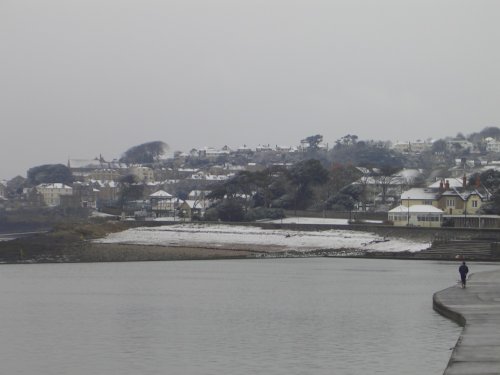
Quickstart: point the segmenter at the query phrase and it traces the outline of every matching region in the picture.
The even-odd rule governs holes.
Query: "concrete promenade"
[[[449,288],[434,294],[433,299],[434,309],[443,315],[455,321],[464,327],[451,356],[449,363],[444,373],[446,375],[500,375],[500,270],[472,274],[467,282],[467,288],[463,289],[458,285]]]

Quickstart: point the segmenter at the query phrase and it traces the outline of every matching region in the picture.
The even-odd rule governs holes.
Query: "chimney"
[[[466,188],[467,178],[465,174],[464,174],[463,178],[462,176],[463,188]]]
[[[450,188],[449,180],[446,180],[445,186],[445,190],[449,190]]]
[[[439,192],[443,192],[444,190],[444,185],[443,180],[441,180],[439,186]]]

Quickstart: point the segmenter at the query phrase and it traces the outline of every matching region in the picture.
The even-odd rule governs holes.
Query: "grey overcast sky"
[[[11,178],[39,164],[67,162],[67,158],[92,158],[101,154],[108,159],[118,157],[130,146],[161,139],[174,149],[186,151],[192,148],[269,144],[294,145],[307,136],[321,133],[328,144],[347,134],[356,134],[361,139],[394,140],[413,140],[473,133],[489,126],[500,126],[500,1],[470,0],[324,0],[0,0],[0,178]]]

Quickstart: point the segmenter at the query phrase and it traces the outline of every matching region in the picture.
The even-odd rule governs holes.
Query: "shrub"
[[[245,221],[253,221],[265,219],[280,219],[285,217],[284,213],[282,209],[276,209],[259,207],[252,209],[248,210],[245,216]]]

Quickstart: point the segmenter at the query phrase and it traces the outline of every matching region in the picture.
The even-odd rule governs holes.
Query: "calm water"
[[[0,266],[1,329],[0,342],[0,362],[4,374],[135,374],[396,374],[442,374],[461,328],[432,311],[432,294],[457,282],[457,263],[313,258],[301,259],[203,261],[124,263],[9,265]],[[497,268],[499,265],[471,264],[472,272]]]

